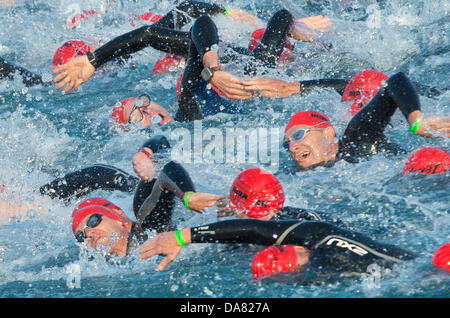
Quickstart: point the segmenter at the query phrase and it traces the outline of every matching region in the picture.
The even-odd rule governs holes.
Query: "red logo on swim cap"
[[[417,151],[412,154],[406,163],[403,171],[403,175],[410,173],[437,174],[445,172],[450,170],[450,154],[444,150],[439,148],[425,147]]]
[[[433,258],[432,265],[445,270],[450,271],[450,243],[446,243],[436,250],[435,254]]]
[[[68,62],[73,58],[81,55],[85,55],[90,49],[88,45],[82,41],[68,41],[58,48],[55,53],[53,59],[53,65],[55,66],[62,65]]]
[[[299,112],[293,115],[290,119],[285,129],[285,133],[291,128],[295,126],[300,125],[310,127],[314,126],[318,128],[325,128],[331,126],[330,120],[327,115],[314,111],[309,110],[305,111]]]
[[[230,208],[237,209],[252,218],[256,218],[271,217],[278,212],[283,207],[285,198],[283,189],[280,183],[276,177],[268,171],[263,169],[256,168],[243,171],[235,179],[230,189]]]
[[[285,272],[289,272],[300,267],[297,262],[297,255],[294,246],[290,245],[282,245],[280,246],[270,246],[263,249],[255,255],[252,261],[252,272],[255,278],[259,279],[278,273]]]
[[[373,98],[380,88],[389,77],[385,74],[376,70],[365,70],[355,75],[348,83],[343,93],[341,101],[354,101],[350,108],[350,112],[353,116],[361,109]]]
[[[280,56],[279,61],[284,63],[288,62],[292,62],[295,59],[292,53],[294,49],[295,45],[290,42],[288,38],[286,38],[286,43],[282,53]],[[265,31],[265,28],[261,28],[254,31],[251,35],[251,37],[249,42],[248,49],[249,53],[253,51],[260,43],[262,38]]]

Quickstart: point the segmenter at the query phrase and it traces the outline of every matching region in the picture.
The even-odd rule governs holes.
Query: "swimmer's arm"
[[[251,243],[265,245],[271,245],[275,243],[277,235],[279,235],[291,225],[298,223],[298,221],[279,221],[281,222],[243,219],[241,220],[231,220],[218,222],[203,226],[181,229],[181,235],[186,245],[193,243]],[[138,251],[142,260],[157,255],[164,255],[166,256],[158,266],[158,270],[162,270],[166,268],[169,263],[176,259],[182,248],[176,238],[175,232],[164,232],[148,240]]]
[[[313,88],[334,88],[341,96],[348,82],[349,81],[342,79],[323,79],[299,81],[289,82],[273,78],[253,78],[243,82],[246,91],[257,92],[263,97],[270,98],[284,98],[296,94],[305,95],[310,93]]]
[[[288,35],[293,38],[300,41],[306,42],[310,42],[317,41],[321,37],[323,33],[331,33],[333,25],[330,18],[320,15],[308,17],[298,19],[294,22]]]
[[[36,85],[41,85],[46,86],[51,85],[51,82],[44,82],[40,76],[29,71],[21,67],[12,64],[5,61],[4,59],[0,58],[0,80],[5,79],[13,80],[16,73],[21,76],[23,83],[28,87]]]
[[[390,99],[390,103],[395,107],[400,109],[407,121],[410,127],[418,124],[417,135],[428,137],[436,137],[437,135],[431,131],[434,131],[448,137],[450,136],[450,117],[442,118],[435,116],[430,116],[426,119],[421,110],[421,105],[419,97],[412,83],[404,73],[400,72],[391,76],[386,82],[385,88],[380,89],[384,92],[378,92],[376,96],[379,94],[385,94]],[[387,109],[387,116],[391,117],[394,112],[388,108],[388,103],[381,103],[381,106]],[[378,111],[382,113],[383,109]],[[365,108],[371,104],[369,103]]]

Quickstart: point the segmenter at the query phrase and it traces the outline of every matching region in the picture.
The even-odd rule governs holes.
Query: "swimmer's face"
[[[332,127],[320,128],[298,125],[290,128],[286,133],[284,139],[285,141],[289,140],[289,151],[291,156],[300,167],[305,169],[323,162],[327,160],[328,148],[330,141],[330,134],[334,134],[334,130]],[[295,140],[295,135],[297,131],[302,129],[306,129],[304,136],[301,140]]]
[[[86,244],[96,250],[100,249],[104,249],[105,247],[109,247],[109,253],[113,255],[120,255],[120,247],[123,243],[123,239],[128,240],[128,230],[118,221],[110,218],[106,216],[102,215],[100,223],[94,227],[88,227],[87,225],[90,215],[81,222],[77,228],[75,233],[77,233],[83,229],[86,236],[85,240]]]
[[[147,109],[151,105],[151,101],[147,95],[142,95],[139,97],[132,98],[124,105],[125,109],[124,112],[124,116],[127,120],[128,123],[138,123],[144,127],[151,125],[151,119],[147,113]]]

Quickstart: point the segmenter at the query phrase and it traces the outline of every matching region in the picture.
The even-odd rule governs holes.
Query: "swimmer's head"
[[[239,174],[234,181],[230,189],[230,208],[236,209],[247,216],[251,218],[266,219],[270,219],[283,208],[285,198],[283,189],[279,181],[273,174],[266,170],[258,168],[251,169],[247,169]]]
[[[282,53],[280,56],[279,61],[283,63],[291,62],[295,59],[292,53],[294,49],[295,45],[290,42],[288,38],[286,38],[286,43]],[[249,42],[248,49],[249,53],[253,51],[260,43],[262,38],[265,31],[265,28],[261,28],[254,31],[251,35],[250,41]]]
[[[112,254],[119,254],[123,251],[123,247],[127,240],[132,224],[131,220],[125,216],[123,212],[121,213],[102,205],[89,205],[83,208],[75,210],[72,215],[72,230],[78,242],[82,242],[87,241],[87,244],[93,248],[96,249],[102,246],[109,246],[110,248],[109,252]]]
[[[300,168],[306,169],[327,161],[334,159],[331,147],[334,147],[336,134],[334,129],[327,115],[314,111],[308,111],[297,112],[290,119],[285,129],[283,147],[288,150],[291,156]]]
[[[111,116],[115,123],[122,125],[132,123],[140,123],[144,127],[145,127],[151,124],[151,120],[145,111],[147,107],[151,106],[151,101],[148,95],[145,94],[138,97],[134,97],[128,98],[117,103],[117,104],[112,110]]]
[[[158,14],[151,12],[145,12],[145,13],[138,15],[132,15],[129,17],[129,21],[132,26],[132,27],[136,27],[136,21],[143,21],[151,23],[155,23],[156,22],[160,19],[162,18],[162,16]]]
[[[67,41],[61,46],[57,49],[54,55],[53,60],[53,65],[56,66],[62,65],[68,62],[75,57],[79,56],[84,55],[89,51],[93,51],[96,49],[92,46],[88,46],[85,42],[81,41]]]
[[[411,173],[432,174],[436,174],[443,173],[450,170],[450,153],[444,150],[439,148],[429,147],[425,147],[417,151],[412,154],[406,163],[403,171],[403,175]]]
[[[184,68],[185,64],[185,59],[181,57],[172,54],[164,53],[156,62],[153,67],[152,72],[152,74],[157,75],[162,75],[167,73],[176,71],[176,70]]]
[[[436,267],[450,272],[450,243],[446,243],[437,249],[433,258],[432,265]]]
[[[291,245],[272,245],[274,246],[269,246],[263,249],[254,256],[251,266],[253,275],[255,279],[261,279],[279,273],[286,273],[294,271],[298,272],[301,268],[299,261],[299,256],[295,246]]]
[[[342,96],[342,101],[354,101],[349,110],[351,115],[355,115],[360,110],[372,99],[381,87],[389,77],[385,74],[376,70],[364,70],[353,77],[348,83],[346,87]]]

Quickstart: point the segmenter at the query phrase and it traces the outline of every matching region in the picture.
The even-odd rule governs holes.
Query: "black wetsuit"
[[[214,91],[210,90],[205,94],[207,83],[201,78],[200,74],[203,68],[202,56],[214,46],[220,44],[216,26],[207,14],[212,15],[227,12],[223,6],[194,1],[185,1],[152,25],[145,26],[115,38],[98,49],[94,52],[95,58],[91,63],[96,68],[116,57],[135,52],[149,46],[155,49],[187,58],[187,64],[183,73],[179,101],[179,109],[175,117],[176,121],[189,121],[203,118],[203,115],[208,115],[220,112],[235,113],[244,111],[243,109],[227,100],[218,96]],[[245,54],[255,58],[243,68],[248,75],[255,70],[257,61],[267,66],[273,66],[281,54],[286,43],[287,35],[293,21],[293,16],[286,10],[279,10],[269,21],[260,44],[250,53],[244,48],[228,46],[231,50],[227,50],[228,54],[221,57],[221,61],[229,61],[236,55]],[[174,30],[186,24],[190,18],[185,13],[192,17],[197,18],[189,32]],[[198,101],[199,90],[203,93]]]
[[[8,79],[9,80],[13,80],[15,75],[19,75],[21,78],[23,83],[28,87],[36,85],[48,86],[52,85],[52,82],[44,82],[40,75],[35,74],[23,68],[7,62],[2,58],[0,56],[0,80]]]
[[[321,271],[363,273],[373,264],[388,268],[397,263],[415,258],[414,254],[396,246],[375,241],[363,234],[341,228],[330,223],[315,221],[296,221],[292,220],[276,221],[265,221],[249,219],[238,219],[218,222],[191,228],[191,243],[239,243],[269,245],[295,245],[307,247],[311,252],[308,264]]]
[[[99,189],[111,191],[116,190],[129,193],[134,193],[133,208],[141,232],[150,229],[160,232],[172,229],[170,222],[176,197],[183,201],[184,192],[195,191],[194,185],[185,169],[179,164],[170,160],[162,169],[158,178],[149,182],[140,179],[112,166],[98,164],[66,175],[42,186],[40,192],[53,198],[68,200],[86,195],[91,192]],[[170,148],[170,144],[164,136],[158,135],[149,139],[143,146],[152,149],[154,154],[160,153],[166,149]]]
[[[279,212],[275,214],[272,220],[291,220],[314,221],[323,221],[331,223],[341,227],[346,227],[344,223],[338,218],[328,213],[317,211],[311,211],[300,208],[285,206]]]

